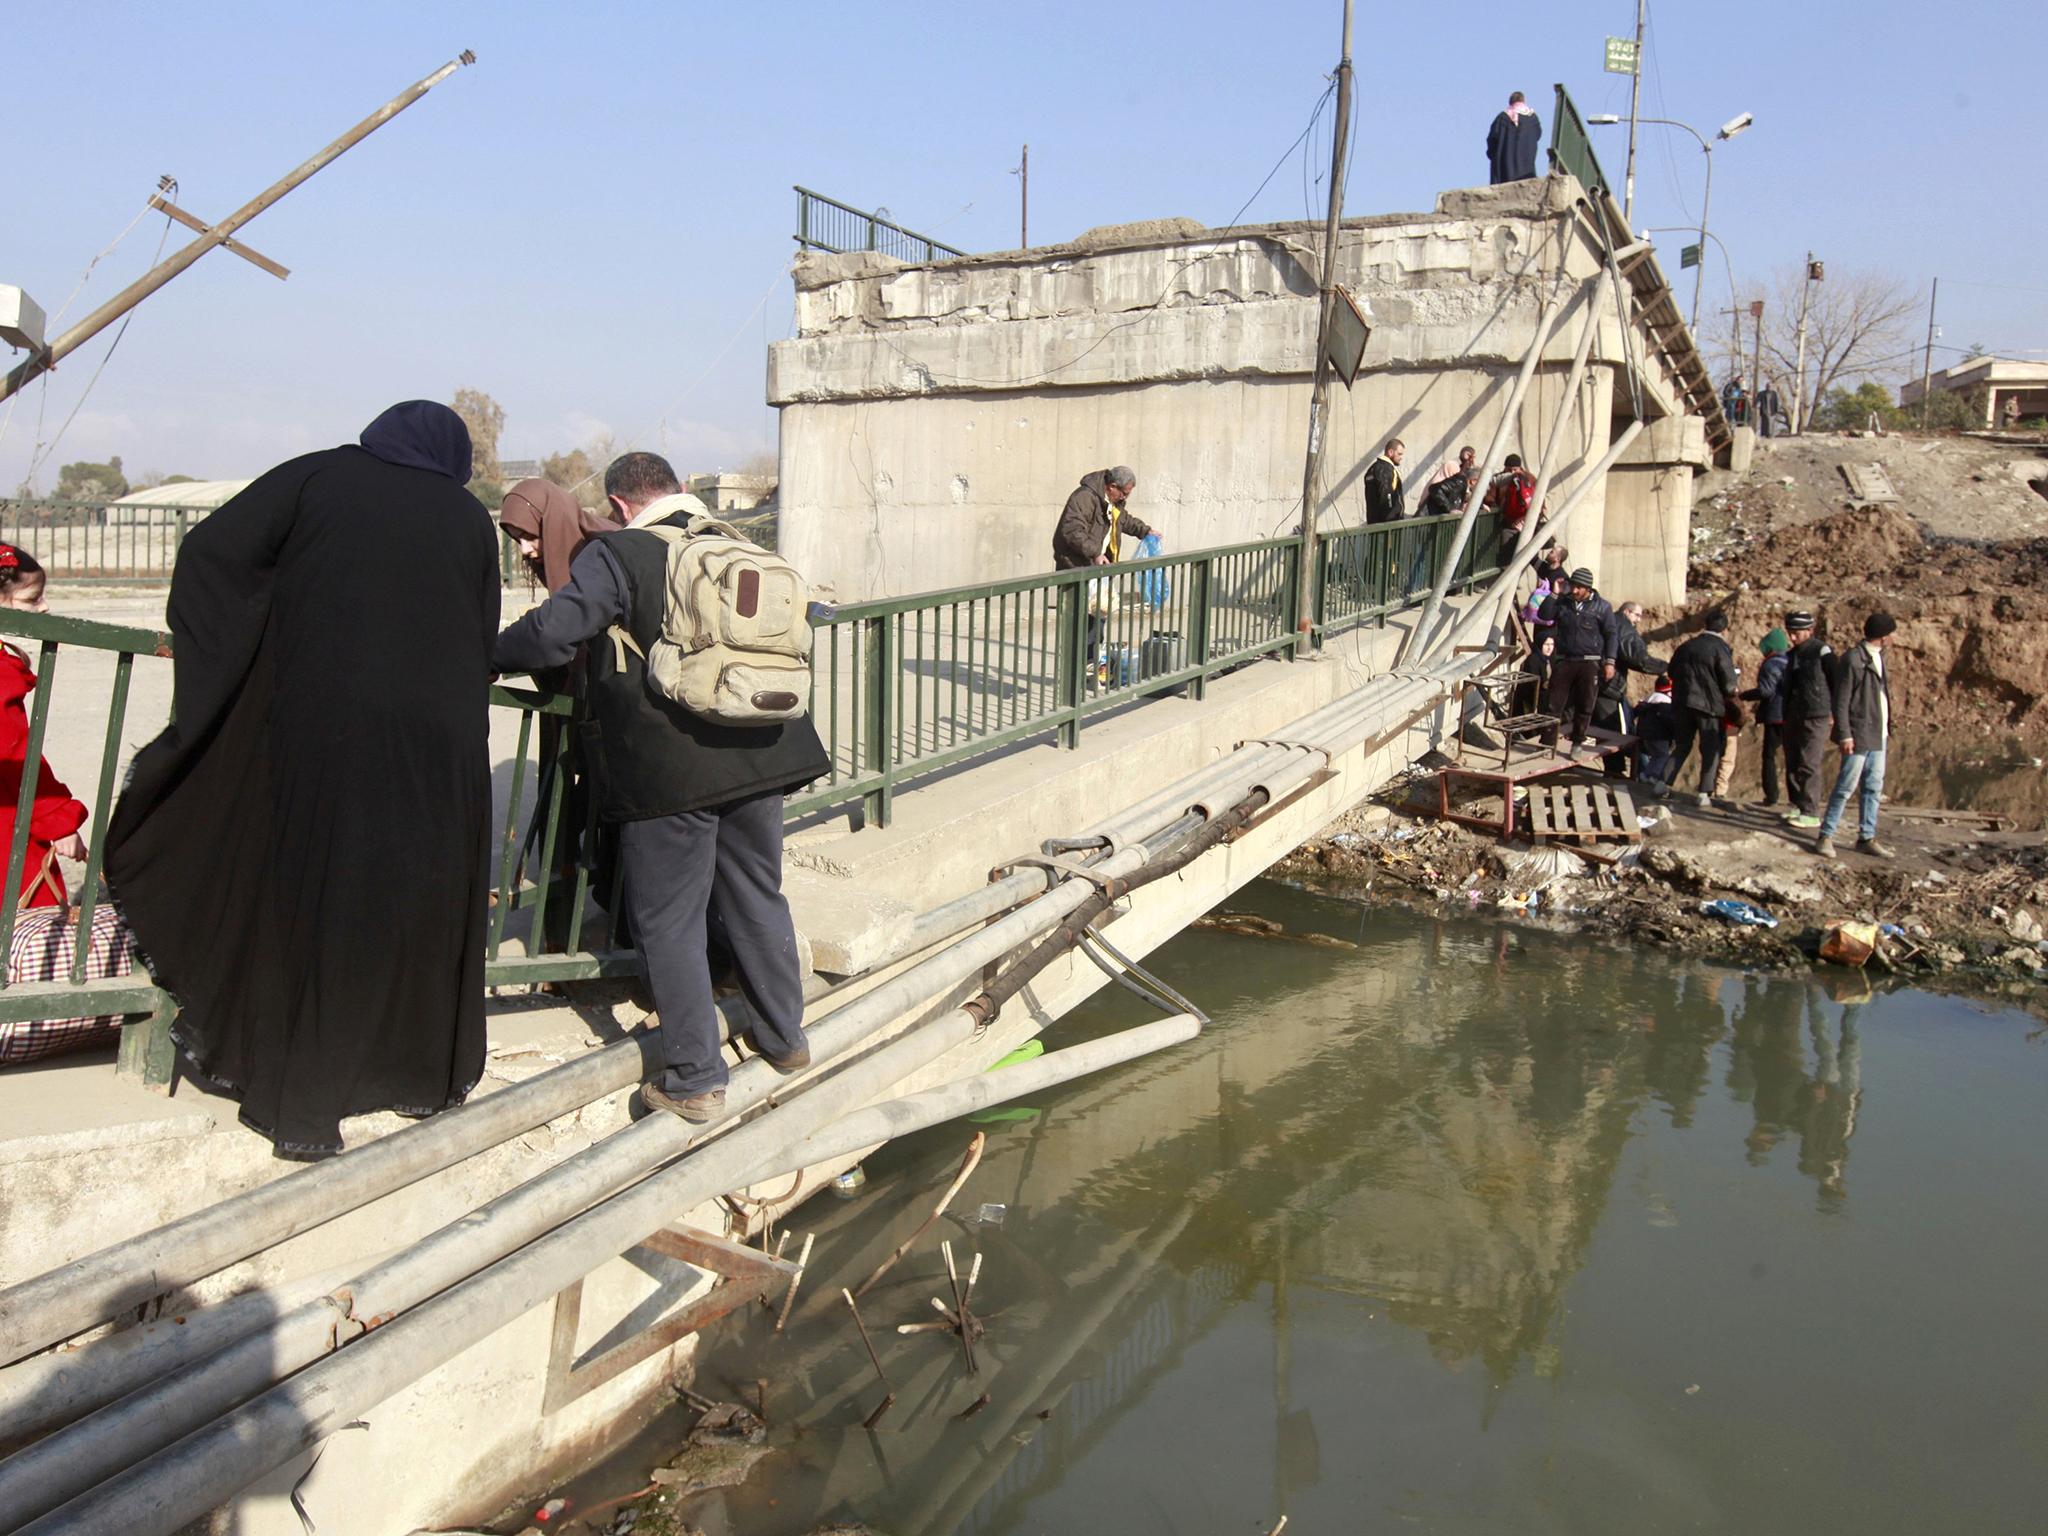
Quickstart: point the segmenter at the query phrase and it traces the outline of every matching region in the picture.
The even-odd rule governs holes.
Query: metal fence
[[[878,251],[912,264],[963,256],[964,252],[897,225],[881,215],[858,209],[795,185],[799,200],[797,242],[801,247],[835,254],[861,250]]]
[[[1584,123],[1570,95],[1562,83],[1555,84],[1554,113],[1551,131],[1551,157],[1558,167],[1576,178],[1590,194],[1608,190],[1608,184],[1598,161]]]
[[[212,509],[202,507],[50,498],[0,500],[0,538],[30,552],[52,577],[110,582],[163,582],[169,579],[183,535]]]
[[[1304,643],[1297,536],[817,611],[810,710],[831,759],[826,778],[786,804],[789,818],[858,803],[867,822],[886,825],[896,791],[907,781],[1035,739],[1075,748],[1088,719],[1164,696],[1199,700],[1213,678]],[[488,704],[515,738],[494,863],[485,980],[498,985],[630,974],[637,960],[616,934],[617,878],[590,795],[574,795],[573,703],[564,695],[492,686]],[[170,1076],[169,999],[144,976],[84,980],[92,910],[109,898],[100,876],[114,786],[122,776],[133,668],[165,665],[172,638],[162,631],[0,608],[0,636],[32,653],[37,674],[6,874],[10,891],[20,890],[42,757],[62,677],[67,708],[78,708],[77,672],[107,683],[99,778],[92,795],[77,941],[66,978],[0,987],[0,1022],[120,1014],[140,1017],[123,1032],[122,1068],[159,1083]],[[1418,600],[1444,558],[1457,518],[1443,516],[1335,532],[1320,541],[1307,642],[1373,622]],[[1499,569],[1499,522],[1482,513],[1453,589],[1486,580]],[[16,913],[0,902],[0,954],[8,954]]]

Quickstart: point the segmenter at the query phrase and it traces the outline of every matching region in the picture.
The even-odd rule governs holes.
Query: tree
[[[131,493],[187,483],[196,483],[196,477],[180,474],[165,474],[159,470],[146,470],[139,473],[131,484]]]
[[[1807,285],[1803,263],[1780,270],[1764,300],[1763,369],[1766,379],[1777,378],[1788,400],[1795,387],[1799,355],[1798,330],[1802,298],[1807,306],[1805,399],[1798,419],[1809,419],[1812,403],[1826,399],[1836,386],[1872,377],[1880,367],[1893,363],[1907,341],[1909,324],[1919,311],[1920,297],[1895,276],[1874,271],[1858,272],[1831,265],[1824,280]]]
[[[596,499],[589,494],[591,487],[587,485],[596,470],[589,456],[583,449],[578,448],[550,455],[542,460],[542,477],[557,485],[573,492],[586,501]]]
[[[471,490],[489,502],[478,488],[479,481],[486,487],[496,487],[502,480],[498,446],[505,420],[503,408],[488,394],[475,389],[458,388],[451,403],[452,408],[463,420],[469,431],[473,457]]]
[[[1903,424],[1904,413],[1895,405],[1890,390],[1877,380],[1867,380],[1854,390],[1839,387],[1833,388],[1815,410],[1812,426],[1825,431],[1859,431],[1867,429],[1874,416],[1879,428],[1887,430]]]
[[[120,456],[114,455],[105,464],[82,461],[64,465],[60,468],[57,491],[59,497],[83,500],[112,500],[129,494],[130,486],[123,471]]]

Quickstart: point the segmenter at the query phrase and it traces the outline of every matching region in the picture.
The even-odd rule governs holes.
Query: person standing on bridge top
[[[752,1045],[778,1073],[808,1068],[812,1054],[802,1028],[803,976],[792,918],[782,890],[783,796],[827,772],[830,763],[808,716],[764,724],[726,725],[698,716],[651,687],[644,657],[662,636],[668,593],[668,542],[652,530],[685,524],[704,509],[659,455],[634,451],[607,466],[604,489],[627,526],[593,539],[575,556],[566,586],[498,635],[490,660],[498,671],[527,673],[564,665],[587,641],[614,632],[587,667],[587,687],[599,741],[592,760],[601,817],[618,828],[626,911],[659,1024],[664,1067],[641,1091],[645,1104],[698,1124],[723,1112],[729,1068],[723,1055],[708,950],[709,912],[714,902],[753,1018]]]
[[[1550,595],[1543,603],[1541,617],[1551,623],[1557,651],[1550,667],[1548,712],[1557,716],[1566,733],[1566,758],[1576,761],[1579,743],[1592,719],[1600,686],[1615,676],[1619,628],[1611,605],[1596,592],[1593,571],[1582,566],[1571,572],[1567,593]],[[1555,748],[1559,729],[1554,724],[1546,733],[1545,744]]]
[[[497,539],[488,513],[468,491],[472,444],[461,418],[445,405],[416,399],[385,410],[352,445],[304,455],[272,470],[196,525],[179,546],[167,609],[175,650],[173,723],[138,753],[108,830],[105,870],[157,980],[181,1006],[172,1036],[195,1071],[240,1101],[242,1122],[270,1138],[279,1157],[307,1160],[341,1151],[341,1119],[382,1109],[422,1117],[462,1101],[482,1073],[491,788],[486,683],[501,594]]]
[[[1054,530],[1052,548],[1056,571],[1114,564],[1121,558],[1124,537],[1139,542],[1159,531],[1127,510],[1128,499],[1135,487],[1135,471],[1122,465],[1085,474],[1068,499]],[[1105,618],[1091,591],[1086,619],[1085,654],[1089,675],[1095,675]]]
[[[1494,118],[1487,139],[1487,152],[1490,170],[1490,185],[1535,178],[1536,155],[1541,135],[1540,119],[1528,106],[1523,91],[1511,92],[1507,107]]]
[[[1841,768],[1817,833],[1813,852],[1824,858],[1835,858],[1833,838],[1845,812],[1849,798],[1860,789],[1860,820],[1856,851],[1889,861],[1895,854],[1877,839],[1878,817],[1885,772],[1890,720],[1889,689],[1885,654],[1896,630],[1896,621],[1888,612],[1875,612],[1865,620],[1863,643],[1849,651],[1839,664],[1834,691],[1834,738],[1841,754]]]

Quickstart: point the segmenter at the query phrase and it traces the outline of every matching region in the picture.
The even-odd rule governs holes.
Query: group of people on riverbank
[[[751,1048],[782,1073],[808,1067],[796,933],[781,890],[783,794],[825,773],[828,759],[807,717],[735,724],[676,702],[649,676],[650,661],[676,623],[670,551],[697,534],[701,506],[660,456],[630,452],[605,469],[607,519],[541,479],[513,487],[500,523],[551,595],[501,634],[499,532],[472,494],[469,432],[448,406],[411,400],[382,413],[352,445],[306,455],[273,469],[196,526],[180,545],[168,603],[175,669],[172,724],[137,753],[104,839],[104,871],[131,936],[180,1008],[172,1032],[186,1072],[240,1101],[242,1119],[286,1158],[320,1158],[341,1150],[341,1119],[382,1109],[422,1117],[460,1102],[482,1076],[491,773],[486,684],[500,673],[529,673],[579,694],[579,756],[623,873],[624,910],[654,1003],[663,1067],[641,1090],[648,1106],[700,1123],[721,1114],[728,1071],[713,996],[709,928],[722,932],[751,1013]],[[77,856],[86,809],[40,764],[22,905],[64,902],[54,855]],[[10,820],[26,758],[22,698],[35,680],[11,646],[0,657],[0,793]],[[44,581],[28,552],[0,545],[0,605],[40,610]],[[24,1058],[78,1043],[44,1032],[19,1039]]]
[[[1888,860],[1894,854],[1877,836],[1890,726],[1890,694],[1884,659],[1898,624],[1888,612],[1872,612],[1863,623],[1861,643],[1837,655],[1810,611],[1794,610],[1762,639],[1756,681],[1746,689],[1729,641],[1727,614],[1717,610],[1665,662],[1652,655],[1637,628],[1645,613],[1638,602],[1615,608],[1597,593],[1591,569],[1561,570],[1569,552],[1552,544],[1538,556],[1535,587],[1521,610],[1530,643],[1522,663],[1539,678],[1547,712],[1557,719],[1545,738],[1554,747],[1562,730],[1567,758],[1576,759],[1592,725],[1634,738],[1633,750],[1602,753],[1610,777],[1630,773],[1660,799],[1668,795],[1690,757],[1698,756],[1697,806],[1728,805],[1746,704],[1752,706],[1761,735],[1761,806],[1776,808],[1783,790],[1790,806],[1783,819],[1794,830],[1814,832],[1813,851],[1822,858],[1836,857],[1835,839],[1852,798],[1859,800],[1856,851]],[[1655,678],[1647,696],[1632,705],[1626,702],[1630,672]],[[1823,810],[1821,793],[1831,747],[1841,766]]]

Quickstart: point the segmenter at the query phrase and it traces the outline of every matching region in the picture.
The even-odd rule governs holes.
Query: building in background
[[[2026,361],[1986,356],[1970,359],[1931,375],[1924,390],[1922,379],[1915,377],[1902,384],[1898,393],[1900,407],[1917,407],[1928,394],[1983,392],[1983,427],[1994,428],[2012,421],[2048,419],[2048,362]]]
[[[685,489],[698,497],[714,515],[751,512],[770,507],[776,498],[777,477],[770,475],[718,471],[688,475]]]

